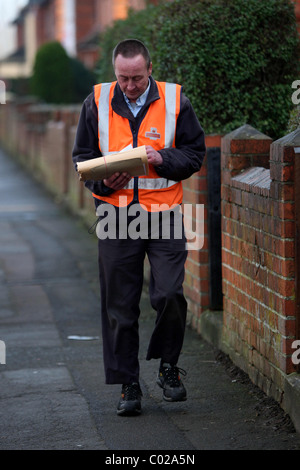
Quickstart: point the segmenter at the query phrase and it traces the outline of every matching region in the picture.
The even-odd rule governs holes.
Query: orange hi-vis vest
[[[136,142],[137,146],[150,145],[157,151],[164,148],[175,147],[175,140],[176,124],[180,109],[180,100],[181,86],[173,83],[157,82],[160,99],[152,102],[139,128]],[[125,207],[135,200],[149,211],[165,210],[167,206],[171,207],[182,203],[182,183],[160,177],[156,172],[153,166],[149,164],[149,175],[137,177],[131,179],[127,186],[120,190],[114,192],[108,196],[99,196],[93,193],[94,197],[118,207]],[[99,84],[94,87],[94,96],[98,111],[98,128],[99,148],[103,156],[134,147],[134,140],[128,119],[121,116],[114,112],[111,105],[111,101],[114,95],[114,90],[117,82]],[[165,205],[165,209],[157,208],[161,205]]]

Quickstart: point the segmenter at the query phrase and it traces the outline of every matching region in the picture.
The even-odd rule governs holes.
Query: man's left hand
[[[148,163],[152,164],[154,166],[158,166],[162,164],[163,163],[163,159],[160,153],[155,150],[154,150],[152,146],[147,145],[146,148],[147,157],[148,159]]]

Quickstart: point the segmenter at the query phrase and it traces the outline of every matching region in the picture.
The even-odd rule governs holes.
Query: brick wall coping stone
[[[265,155],[269,154],[272,139],[268,136],[259,131],[248,124],[244,124],[244,125],[227,134],[227,135],[222,138],[222,151],[224,154],[239,155],[239,156],[248,154],[249,155]]]
[[[270,170],[266,169],[262,167],[253,167],[241,172],[239,175],[232,178],[232,186],[237,187],[249,191],[253,188],[257,187],[265,189],[270,189],[271,181]]]
[[[292,146],[296,147],[300,146],[300,128],[299,126],[296,130],[285,136],[277,140],[273,143],[273,145],[276,144],[284,146]]]
[[[248,124],[244,124],[244,125],[236,129],[230,133],[226,135],[226,139],[233,140],[244,140],[248,139],[261,140],[272,140],[270,137],[266,135],[254,128],[252,126]]]

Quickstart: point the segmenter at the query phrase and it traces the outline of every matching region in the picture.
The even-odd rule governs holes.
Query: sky
[[[15,19],[18,15],[19,10],[28,3],[28,0],[0,0],[0,59],[6,56],[15,50],[16,46],[16,32],[15,27],[8,24]]]

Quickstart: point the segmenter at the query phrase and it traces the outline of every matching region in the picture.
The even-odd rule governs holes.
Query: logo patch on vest
[[[159,132],[158,134],[157,128],[153,128],[151,127],[150,133],[148,130],[145,134],[145,137],[151,139],[151,140],[155,140],[160,139],[161,136]]]

